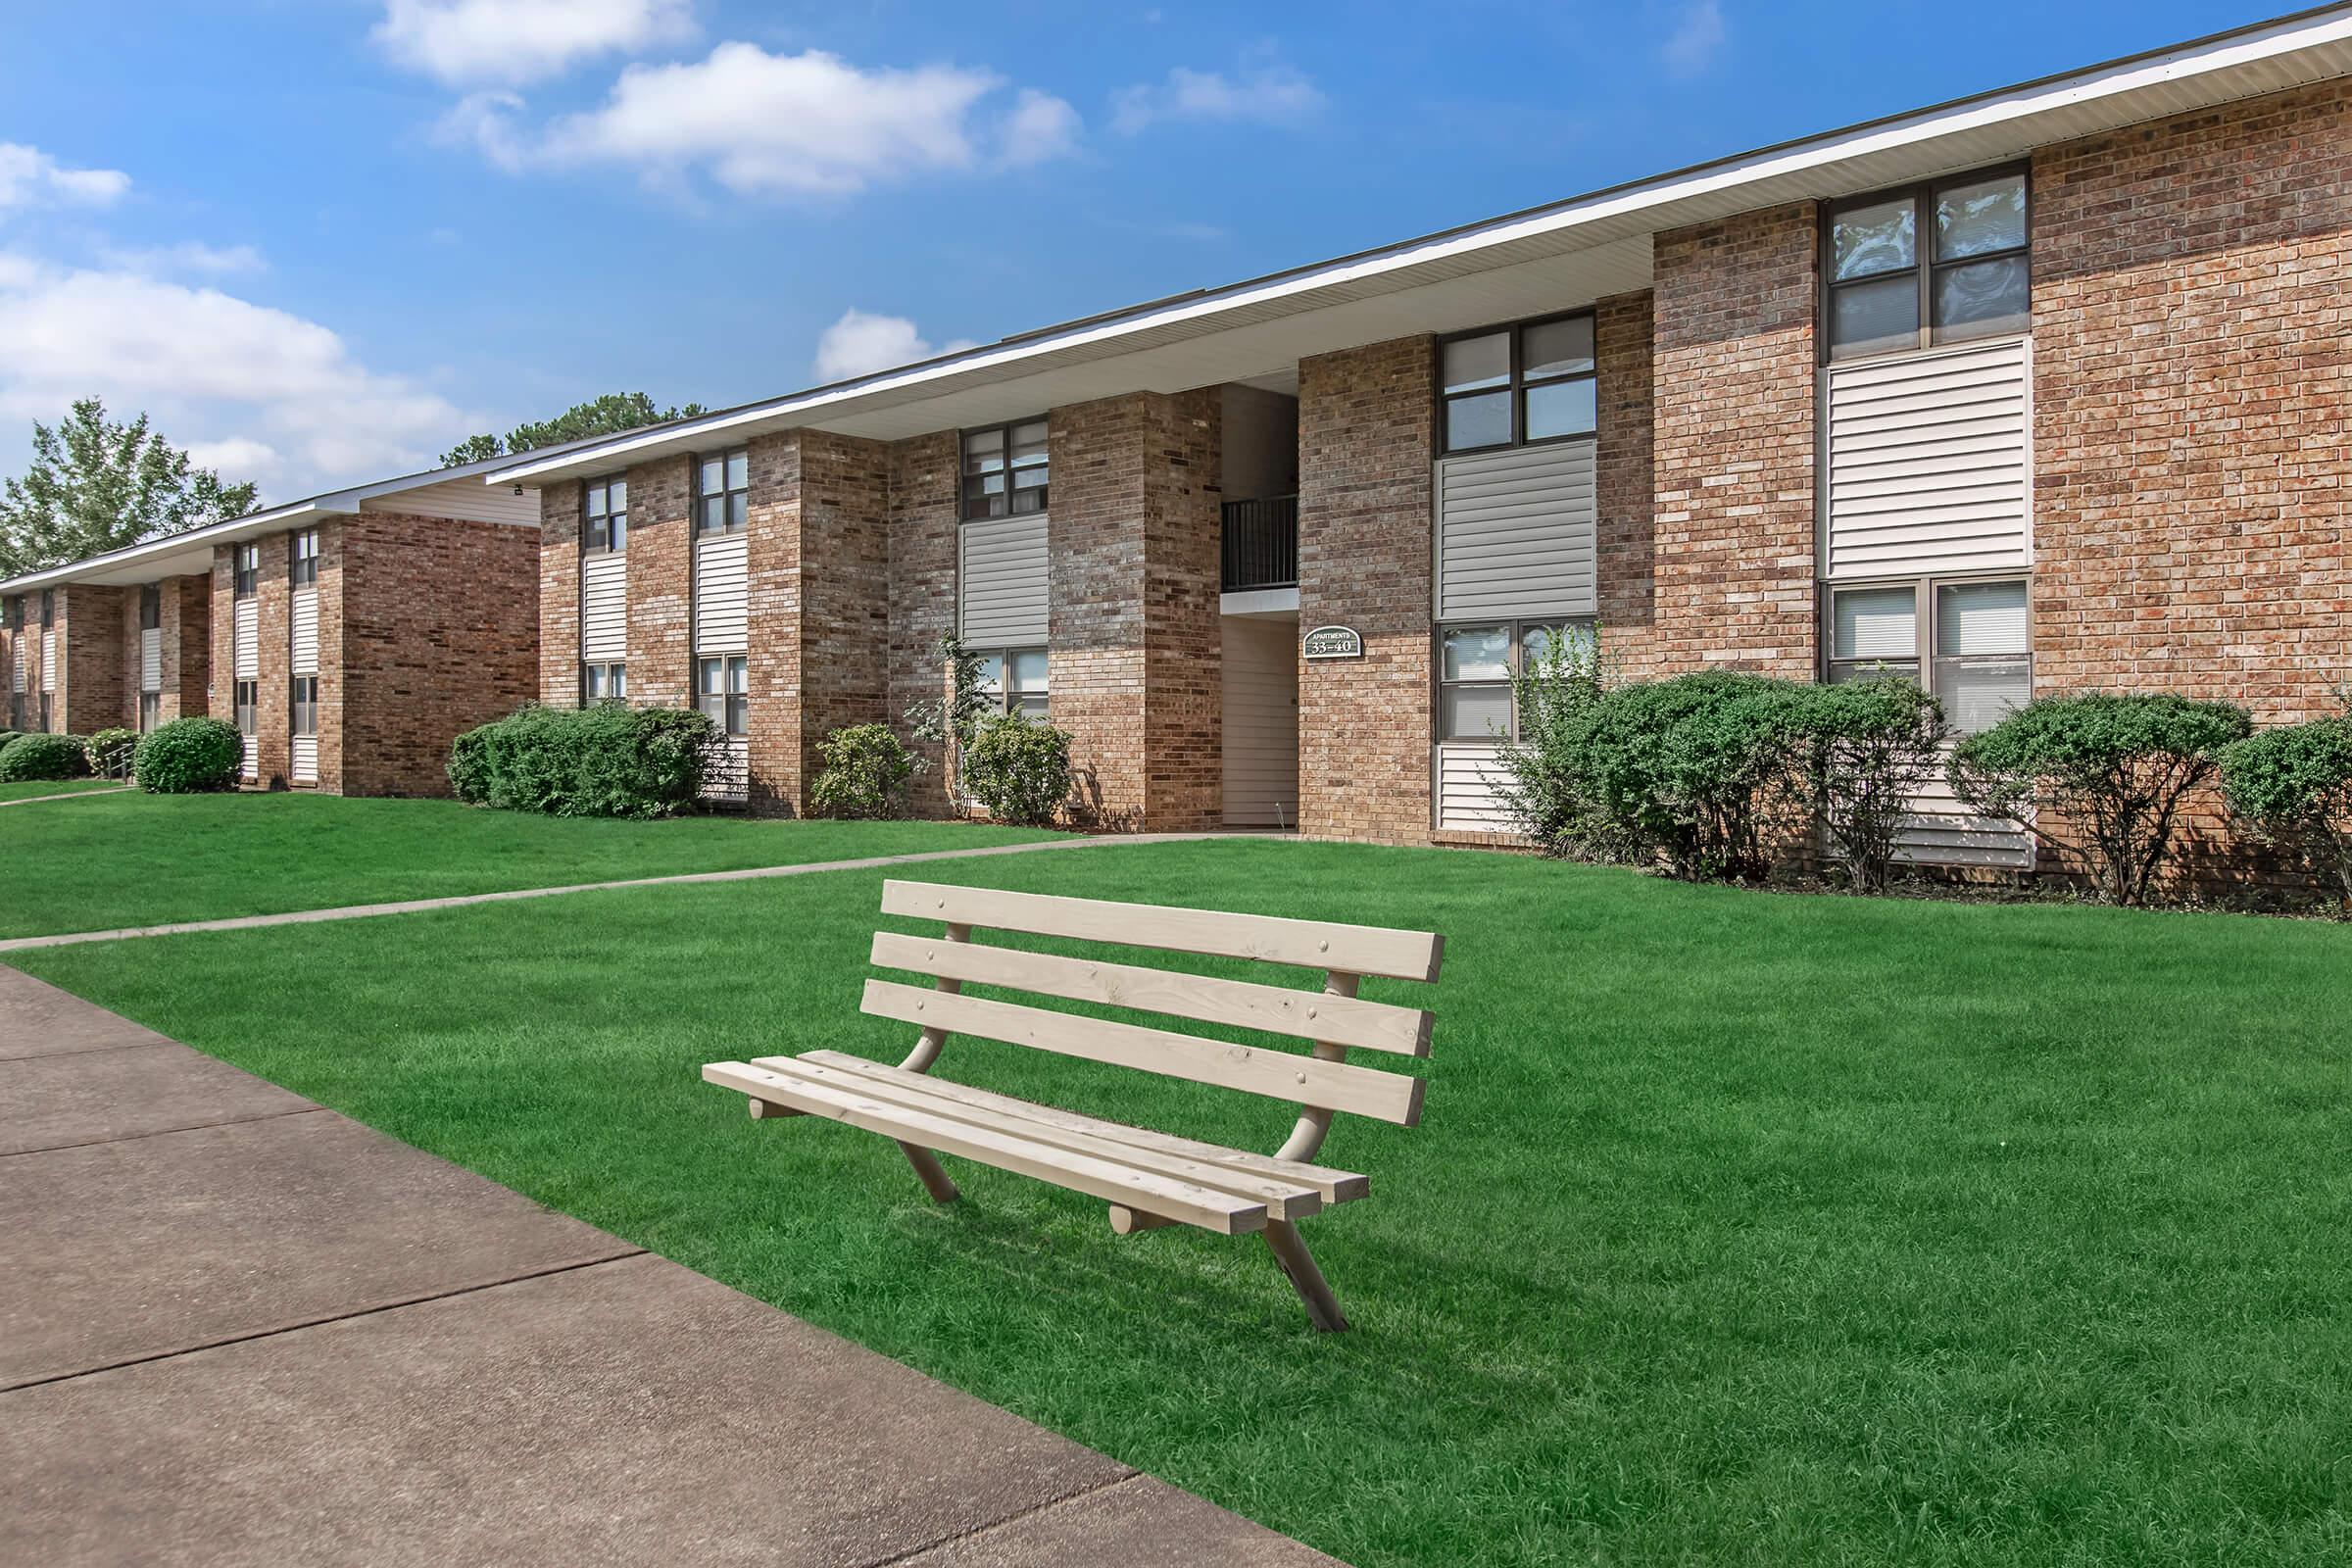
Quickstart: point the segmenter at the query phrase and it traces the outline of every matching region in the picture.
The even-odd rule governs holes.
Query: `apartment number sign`
[[[1352,627],[1330,625],[1314,628],[1306,633],[1303,640],[1303,657],[1308,660],[1328,660],[1358,659],[1364,655],[1361,634]]]

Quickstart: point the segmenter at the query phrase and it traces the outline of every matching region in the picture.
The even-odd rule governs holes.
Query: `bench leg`
[[[899,1142],[898,1146],[906,1155],[931,1198],[939,1203],[953,1202],[958,1196],[958,1190],[947,1173],[934,1152],[912,1143]]]
[[[1304,1303],[1313,1326],[1321,1332],[1344,1332],[1348,1326],[1330,1288],[1292,1222],[1268,1218],[1263,1230],[1266,1240],[1286,1275]]]
[[[1110,1204],[1108,1212],[1111,1227],[1115,1235],[1126,1236],[1148,1230],[1172,1226],[1179,1222],[1157,1215],[1138,1210],[1119,1204]]]

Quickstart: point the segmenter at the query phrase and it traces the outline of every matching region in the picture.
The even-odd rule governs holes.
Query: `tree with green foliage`
[[[625,394],[609,394],[574,406],[550,419],[517,425],[503,438],[487,432],[470,436],[442,455],[442,466],[452,466],[481,462],[579,440],[620,433],[666,421],[697,416],[709,411],[695,402],[662,411],[646,393],[634,392]]]
[[[33,423],[33,462],[24,477],[7,479],[0,500],[0,577],[40,569],[243,514],[254,507],[257,492],[254,483],[225,484],[215,470],[195,466],[188,454],[154,431],[145,413],[126,424],[110,421],[99,397],[75,400],[67,417],[55,426]]]

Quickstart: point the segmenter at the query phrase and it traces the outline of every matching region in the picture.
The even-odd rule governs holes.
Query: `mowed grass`
[[[1450,942],[1441,984],[1367,983],[1368,996],[1432,999],[1439,1013],[1424,1124],[1414,1131],[1342,1117],[1326,1159],[1373,1175],[1373,1197],[1303,1222],[1356,1332],[1314,1336],[1261,1243],[1178,1229],[1114,1240],[1101,1203],[951,1158],[966,1200],[934,1207],[888,1140],[808,1118],[753,1124],[739,1099],[697,1082],[701,1062],[827,1045],[895,1060],[911,1033],[855,1010],[881,874],[599,895],[273,933],[176,938],[21,955],[31,971],[1358,1564],[2312,1564],[2352,1554],[2351,928],[2238,918],[1756,895],[1494,856],[1250,841],[943,862],[925,878],[1440,929]],[[1280,1103],[961,1039],[943,1057],[947,1076],[1217,1140],[1271,1150],[1291,1121]]]
[[[0,902],[0,939],[557,885],[979,847],[1052,837],[1032,830],[963,823],[791,821],[712,814],[665,821],[571,820],[469,808],[448,801],[351,799],[301,793],[155,796],[134,792],[0,813],[0,863],[10,868],[8,896]]]
[[[124,789],[119,781],[100,779],[77,779],[74,780],[23,781],[0,782],[0,803],[38,799],[46,797]]]

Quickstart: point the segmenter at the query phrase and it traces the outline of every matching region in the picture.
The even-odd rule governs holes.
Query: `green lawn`
[[[65,781],[29,781],[0,782],[0,804],[52,796],[120,789],[123,787],[116,780],[79,779]]]
[[[2345,1561],[2352,1552],[2351,928],[2243,918],[1756,895],[1493,856],[1247,841],[943,862],[934,878],[1427,927],[1449,937],[1422,1128],[1341,1119],[1326,1158],[1374,1175],[1374,1196],[1304,1223],[1357,1332],[1315,1337],[1261,1244],[1176,1229],[1114,1240],[1100,1203],[951,1159],[967,1200],[934,1208],[888,1141],[808,1118],[757,1124],[694,1075],[702,1060],[830,1045],[895,1059],[909,1033],[855,1012],[879,874],[596,895],[383,920],[24,954],[23,967],[1359,1564],[2108,1564]],[[1291,1119],[1279,1103],[962,1040],[943,1059],[948,1076],[1269,1150]],[[1388,982],[1366,994],[1404,1001],[1428,989]]]
[[[0,939],[565,884],[977,847],[1050,837],[1040,832],[968,823],[788,821],[716,815],[654,822],[575,820],[477,809],[442,800],[352,800],[303,793],[152,796],[133,792],[110,799],[0,813],[0,859],[10,870],[10,896],[0,904]]]

